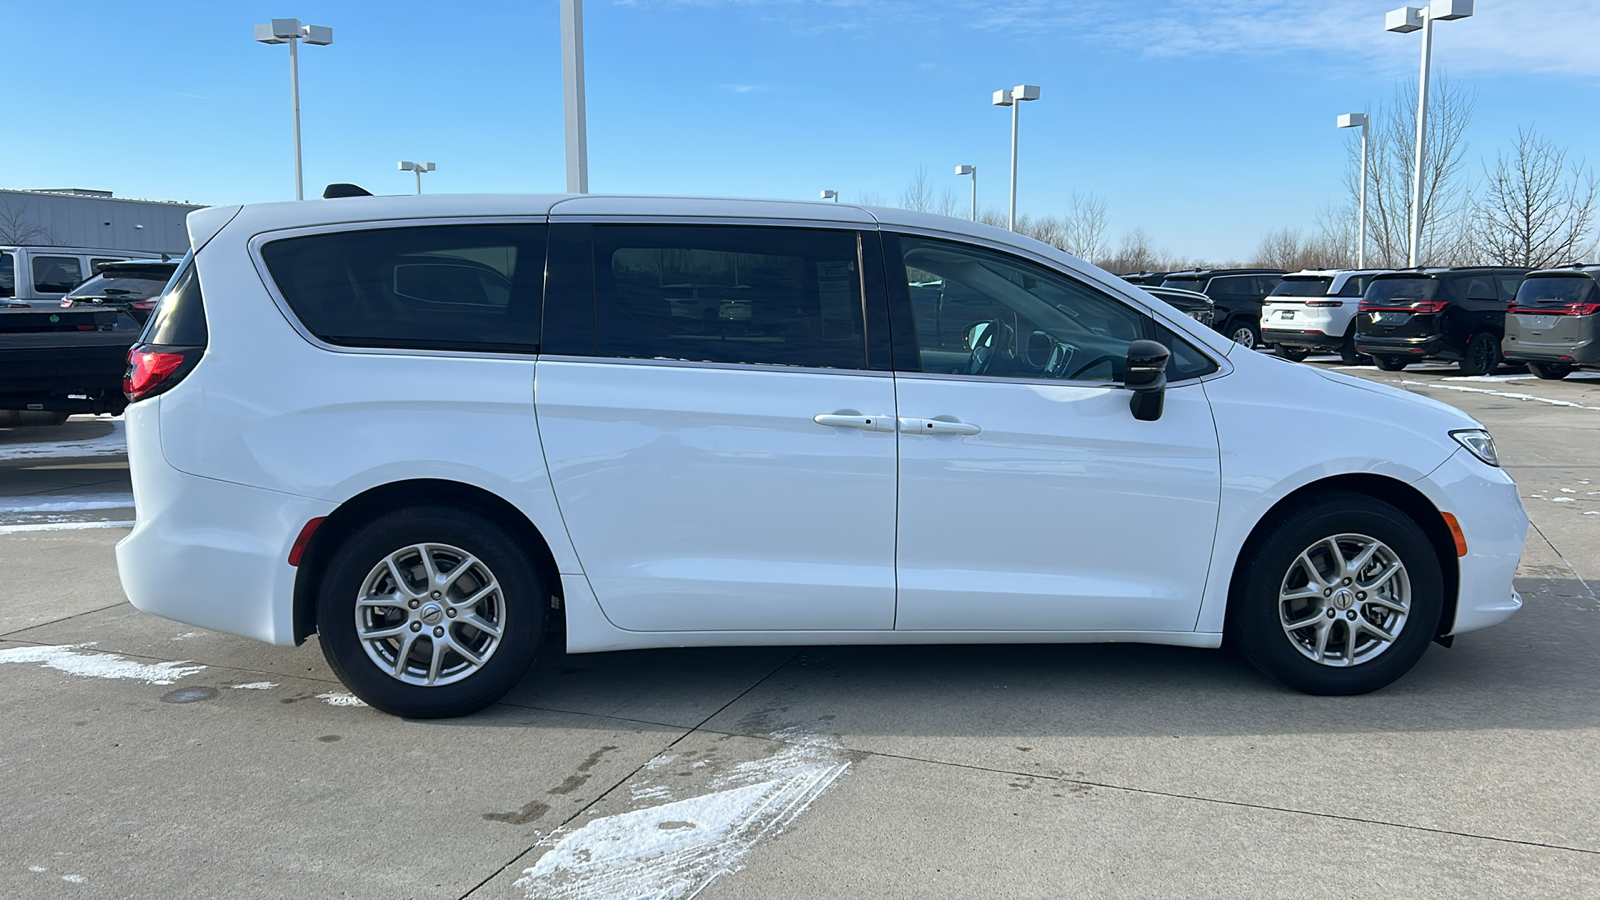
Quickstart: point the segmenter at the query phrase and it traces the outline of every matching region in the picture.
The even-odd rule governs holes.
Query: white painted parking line
[[[0,497],[0,516],[11,514],[61,512],[129,508],[134,508],[134,498],[131,492],[110,492],[106,493],[17,496]]]
[[[1583,405],[1569,401],[1537,396],[1530,394],[1469,387],[1464,385],[1410,380],[1400,380],[1401,385],[1483,394],[1518,400],[1539,402],[1556,406],[1595,411],[1600,411],[1600,407]]]
[[[79,522],[61,522],[7,525],[0,525],[0,534],[70,530],[94,529],[124,527],[132,527],[136,522],[129,520],[117,521]]]

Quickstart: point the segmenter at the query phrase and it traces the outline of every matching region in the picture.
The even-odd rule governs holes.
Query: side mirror
[[[1125,384],[1133,393],[1130,399],[1130,408],[1135,418],[1141,421],[1154,421],[1161,417],[1164,406],[1164,395],[1167,383],[1164,371],[1170,356],[1170,350],[1159,342],[1148,340],[1135,340],[1129,344],[1126,357]]]

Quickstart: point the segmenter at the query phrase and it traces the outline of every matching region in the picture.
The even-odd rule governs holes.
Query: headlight
[[[1493,437],[1485,430],[1477,429],[1450,432],[1451,437],[1484,463],[1497,467],[1500,465]]]

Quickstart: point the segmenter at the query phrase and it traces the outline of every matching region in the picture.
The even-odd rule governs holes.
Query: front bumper
[[[1440,510],[1455,515],[1461,527],[1469,553],[1458,559],[1459,583],[1456,613],[1445,634],[1460,634],[1502,622],[1522,607],[1522,601],[1512,585],[1530,525],[1513,480],[1503,469],[1488,466],[1463,449],[1457,451],[1442,465],[1417,485]]]

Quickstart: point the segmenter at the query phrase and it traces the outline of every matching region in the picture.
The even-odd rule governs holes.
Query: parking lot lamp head
[[[1364,270],[1366,194],[1367,190],[1368,130],[1368,116],[1364,113],[1340,114],[1337,118],[1337,127],[1341,129],[1359,127],[1361,131],[1361,150],[1359,180],[1357,251],[1356,267]]]
[[[1021,84],[1012,88],[995,91],[992,96],[992,104],[998,106],[1010,106],[1012,111],[1011,150],[1011,171],[1008,222],[1008,228],[1015,231],[1017,188],[1018,139],[1018,116],[1021,102],[1040,99],[1040,88],[1036,85]]]
[[[832,200],[837,203],[839,199],[838,191],[825,189],[820,191],[820,198],[824,200]]]
[[[1447,21],[1471,17],[1474,13],[1474,0],[1434,0],[1426,7],[1403,7],[1386,13],[1385,26],[1387,31],[1403,34],[1423,30],[1417,116],[1417,133],[1414,160],[1410,239],[1407,267],[1414,268],[1419,265],[1419,247],[1421,238],[1423,174],[1433,26],[1434,21]]]
[[[323,47],[333,42],[332,28],[324,26],[302,25],[298,19],[287,18],[283,19],[273,19],[268,23],[254,25],[254,37],[256,41],[267,44],[288,44],[290,53],[291,87],[296,200],[303,200],[303,181],[301,151],[297,45],[302,41]]]
[[[423,162],[401,161],[398,164],[398,171],[410,171],[416,174],[416,193],[420,195],[421,191],[421,174],[425,172],[432,172],[436,170],[436,164],[432,162]]]
[[[971,176],[971,220],[976,222],[976,189],[977,165],[959,165],[955,167],[955,174],[959,176]]]

